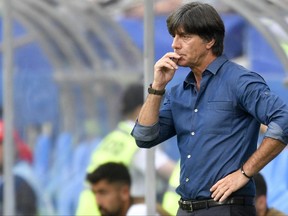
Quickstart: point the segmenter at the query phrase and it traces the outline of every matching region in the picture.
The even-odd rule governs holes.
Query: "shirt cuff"
[[[265,134],[265,137],[268,137],[279,140],[285,144],[287,145],[288,143],[288,135],[283,134],[283,130],[282,129],[277,123],[273,122],[269,123],[267,131]]]
[[[159,124],[158,122],[153,125],[149,126],[144,126],[138,123],[138,120],[137,120],[133,129],[131,133],[131,134],[136,140],[143,141],[148,142],[146,141],[151,141],[157,138],[159,134],[160,129]]]

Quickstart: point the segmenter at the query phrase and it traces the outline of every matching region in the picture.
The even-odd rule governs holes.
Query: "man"
[[[172,47],[175,51],[166,53],[154,66],[154,79],[148,90],[149,94],[139,114],[138,119],[132,133],[139,147],[150,148],[177,134],[181,162],[180,183],[176,191],[181,197],[177,214],[184,215],[255,215],[255,207],[253,201],[255,194],[255,186],[251,178],[283,150],[288,142],[288,107],[277,96],[272,93],[262,77],[230,61],[223,54],[224,25],[219,15],[213,7],[207,4],[196,2],[192,2],[182,6],[168,17],[167,24],[169,32],[173,37]],[[191,68],[191,70],[184,82],[171,88],[167,94],[161,108],[161,103],[167,83],[173,78],[175,72],[179,66]],[[268,129],[260,146],[257,150],[257,141],[260,124],[268,125]]]
[[[259,216],[285,216],[285,214],[274,208],[268,208],[267,199],[267,185],[265,180],[263,176],[259,173],[254,176],[254,179],[256,187],[256,201],[255,199],[256,215]]]
[[[120,162],[126,165],[130,172],[132,180],[131,191],[131,195],[140,202],[144,202],[145,190],[145,149],[139,149],[135,143],[135,140],[130,133],[134,125],[136,119],[143,104],[143,85],[138,83],[132,83],[125,90],[122,97],[122,106],[120,106],[122,114],[122,118],[116,129],[107,134],[92,153],[91,160],[87,171],[88,173],[92,171],[100,165],[107,162]],[[168,180],[175,166],[175,162],[168,157],[161,149],[157,148],[155,152],[156,157],[155,164],[158,180],[157,195],[162,196],[166,189]],[[97,215],[97,207],[93,195],[89,189],[86,189],[81,192],[76,215]]]
[[[126,166],[121,163],[109,162],[101,165],[92,172],[87,175],[87,179],[91,186],[91,189],[95,195],[99,210],[102,216],[120,216],[129,215],[129,210],[132,206],[133,200],[130,194],[131,178],[128,170]],[[142,206],[138,209],[140,215],[146,215],[146,208],[143,203]]]

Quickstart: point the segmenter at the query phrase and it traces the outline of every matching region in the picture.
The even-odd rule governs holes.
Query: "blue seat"
[[[284,74],[285,70],[283,65],[268,42],[266,40],[255,28],[250,25],[247,25],[247,32],[246,43],[247,57],[249,58],[251,66],[251,69],[260,73],[274,73],[274,76],[278,74]]]
[[[39,180],[41,185],[46,185],[48,182],[48,172],[47,172],[50,168],[50,161],[52,153],[52,148],[53,148],[51,139],[48,135],[40,134],[37,139],[34,148],[34,153],[33,158],[34,156],[33,164],[33,168],[36,175]]]
[[[222,13],[221,16],[223,20],[225,27],[224,49],[224,54],[229,58],[234,58],[243,55],[243,47],[244,35],[246,27],[247,22],[245,20],[242,16],[236,13]]]
[[[57,198],[57,215],[75,215],[78,203],[78,199],[84,185],[87,167],[90,161],[91,154],[98,144],[101,139],[94,139],[94,140],[77,144],[73,152],[72,161],[71,174],[69,178],[64,185],[60,188]]]
[[[71,134],[67,132],[62,132],[59,136],[55,144],[53,151],[52,162],[50,170],[49,168],[48,182],[43,189],[43,196],[45,196],[45,200],[49,203],[48,205],[53,209],[53,213],[57,211],[57,202],[56,200],[60,189],[69,181],[71,166],[72,144],[73,144],[72,140],[73,138]]]

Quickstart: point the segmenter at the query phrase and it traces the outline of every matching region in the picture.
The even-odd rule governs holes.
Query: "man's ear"
[[[121,196],[123,200],[129,200],[130,198],[130,187],[127,185],[123,185],[121,189]]]
[[[207,49],[211,49],[211,48],[215,43],[215,39],[214,38],[209,41],[207,41],[206,47]]]

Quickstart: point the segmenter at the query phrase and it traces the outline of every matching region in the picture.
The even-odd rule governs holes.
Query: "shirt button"
[[[186,182],[190,181],[189,180],[189,178],[186,178]]]
[[[191,135],[194,136],[195,134],[195,132],[191,132]]]
[[[191,158],[191,155],[188,155],[187,158]]]
[[[197,113],[198,111],[198,109],[194,109],[194,112]]]

